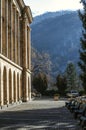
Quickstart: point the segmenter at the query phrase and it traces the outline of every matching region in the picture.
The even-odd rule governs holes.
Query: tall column
[[[28,92],[29,102],[31,99],[31,76],[29,74],[28,79]]]
[[[12,7],[13,3],[13,0],[11,0],[11,6],[10,4],[11,8],[10,6],[11,14],[11,59],[13,62],[13,5]]]
[[[8,58],[11,59],[11,0],[8,0]]]
[[[13,76],[13,72],[12,70],[12,74],[11,77],[12,75],[11,80],[11,85],[12,95],[11,93],[12,97],[11,96],[12,99],[12,104],[14,101],[14,89]]]
[[[27,68],[27,21],[25,20],[27,20],[25,15],[23,22],[23,67],[26,68]]]
[[[6,33],[5,31],[6,35],[6,55],[8,58],[8,0],[6,0],[5,9],[6,7],[6,13],[5,11],[6,15]]]
[[[12,103],[13,97],[13,77],[11,69],[9,69],[9,103]]]
[[[25,14],[23,21],[23,88],[24,86],[23,91],[23,98],[24,96],[23,100],[25,101],[28,101],[28,85],[27,72],[28,65],[27,62],[27,18]]]
[[[15,7],[16,6],[12,5],[13,13],[13,61],[15,61]]]
[[[23,90],[22,77],[23,77],[21,72],[20,76],[20,80],[19,78],[20,82],[20,98],[22,101],[23,94]]]
[[[20,66],[20,21],[19,12],[18,15],[18,63]]]
[[[18,87],[19,91],[19,101],[21,98],[21,86],[20,85],[21,85],[20,81],[21,83],[20,75],[19,73],[19,82],[18,80],[19,84],[19,88]]]
[[[25,68],[23,71],[23,101],[28,101],[28,76]]]
[[[16,8],[14,4],[13,7],[13,17],[14,15],[13,20],[13,43],[14,47],[13,45],[14,55],[13,53],[14,57],[13,55],[15,64],[17,62],[16,58],[17,60],[16,56],[17,58],[17,54],[16,50],[17,46],[16,43],[17,45],[16,34],[16,30],[17,32],[16,25]]]
[[[18,73],[14,72],[14,102],[17,102],[17,74]]]
[[[28,86],[28,73],[26,71],[26,94],[25,92],[26,97],[26,101],[30,100],[29,99]]]
[[[29,70],[29,37],[28,32],[29,34],[28,25],[27,28],[27,67]]]
[[[6,79],[7,83],[7,90],[6,88],[7,91],[7,95],[6,93],[7,97],[7,104],[9,104],[9,69],[7,69],[7,78],[6,76],[7,80]]]
[[[2,53],[2,0],[0,0],[0,53]]]
[[[30,27],[28,25],[27,30],[27,44],[28,48],[27,46],[27,51],[28,55],[27,53],[28,57],[28,69],[31,70],[31,45],[30,40],[31,42],[30,31]]]
[[[15,63],[17,63],[17,11],[15,7]]]
[[[20,25],[19,16],[19,12],[17,12],[17,64],[20,65]]]
[[[6,14],[8,15],[6,19],[7,28],[6,29],[6,40],[7,44],[6,42],[7,46],[7,51],[8,49],[7,53],[7,57],[12,60],[13,58],[13,33],[12,29],[14,28],[12,28],[13,22],[13,13],[12,4],[12,0],[6,0],[8,4],[6,4],[6,9],[7,7],[6,11],[7,13]]]
[[[23,41],[23,19],[20,15],[19,19],[19,23],[20,25],[19,29],[20,27],[20,43],[23,43],[24,39]],[[23,66],[23,57],[22,59],[23,55],[23,44],[20,44],[20,66],[24,67]]]
[[[3,104],[3,67],[1,63],[1,60],[0,63],[0,106],[4,105]]]
[[[18,11],[16,9],[16,62],[18,65]]]
[[[6,2],[7,1],[3,0],[2,5],[2,42],[3,40],[2,49],[2,53],[5,57],[6,55]]]

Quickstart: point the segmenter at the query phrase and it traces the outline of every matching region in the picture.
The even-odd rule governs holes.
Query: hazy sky
[[[37,15],[41,14],[48,11],[49,12],[50,10],[50,12],[54,11],[63,10],[76,10],[82,8],[82,5],[80,4],[80,0],[24,0],[27,5],[29,5],[34,16]]]

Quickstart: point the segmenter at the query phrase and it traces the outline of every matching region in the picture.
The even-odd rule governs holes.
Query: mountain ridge
[[[70,14],[74,12],[77,13],[78,11],[79,10],[75,11],[65,10],[60,10],[62,11],[49,12],[48,11],[43,14],[41,14],[37,16],[34,17],[35,21],[34,19],[32,24],[35,24],[40,22],[44,20],[49,18],[53,18],[57,16],[61,16],[66,14]]]
[[[67,62],[72,61],[76,64],[79,59],[79,55],[78,51],[80,47],[80,38],[82,31],[82,25],[78,15],[78,12],[76,11],[66,11],[62,12],[52,12],[54,13],[49,12],[44,14],[40,16],[38,16],[34,18],[34,22],[31,26],[32,30],[32,46],[36,48],[37,50],[41,52],[42,51],[49,53],[51,57],[54,66],[53,72],[57,72],[57,70],[62,71],[64,70],[67,63]]]

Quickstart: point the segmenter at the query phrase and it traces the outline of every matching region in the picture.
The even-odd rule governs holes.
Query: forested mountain
[[[38,16],[34,18],[34,21],[31,26],[32,30],[32,46],[38,50],[40,52],[45,52],[49,53],[50,56],[53,64],[53,72],[54,74],[60,71],[63,72],[66,66],[66,65],[69,61],[73,61],[73,63],[77,64],[77,62],[79,59],[79,55],[80,39],[82,31],[82,27],[81,22],[79,18],[78,13],[77,11],[63,11],[59,12],[52,12],[54,13],[48,12],[42,15]]]

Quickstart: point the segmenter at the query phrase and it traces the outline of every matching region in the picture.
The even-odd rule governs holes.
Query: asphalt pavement
[[[22,103],[18,105],[11,106],[7,108],[2,108],[4,109],[0,110],[0,130],[81,130],[80,126],[78,124],[78,120],[76,120],[73,118],[73,114],[70,113],[65,106],[65,101],[66,100],[62,99],[58,101],[54,101],[53,99],[40,98],[42,99],[37,99],[26,103]]]

